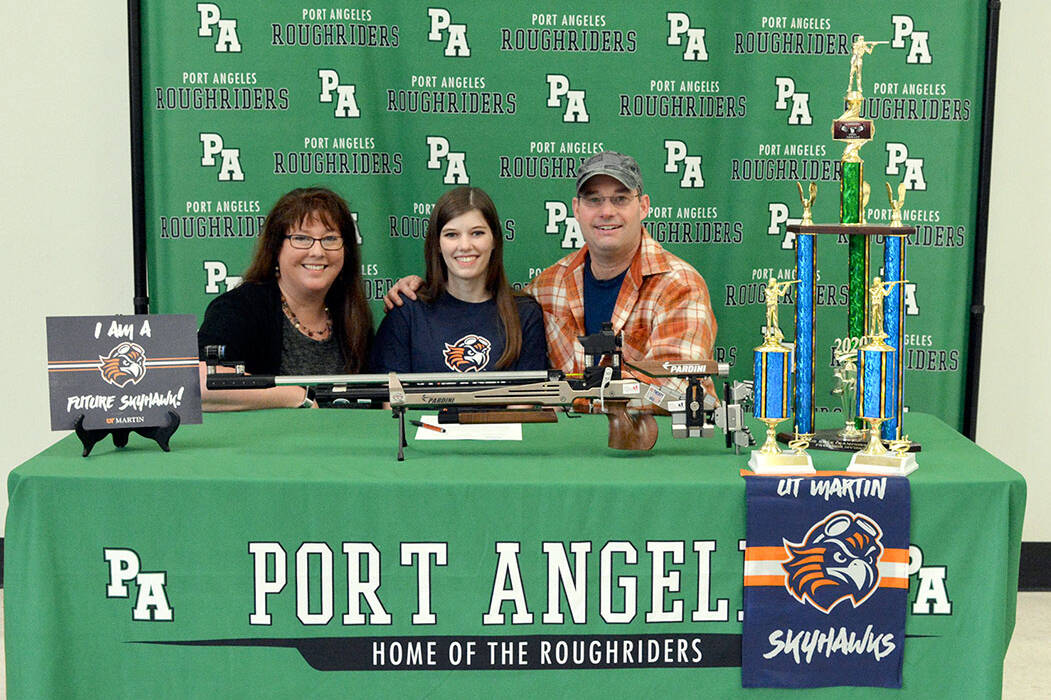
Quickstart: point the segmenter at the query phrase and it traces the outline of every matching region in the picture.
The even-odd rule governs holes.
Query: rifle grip
[[[657,441],[658,427],[653,416],[647,413],[628,413],[626,401],[614,401],[606,400],[606,411],[609,422],[609,429],[608,446],[613,449],[642,451],[651,449]]]

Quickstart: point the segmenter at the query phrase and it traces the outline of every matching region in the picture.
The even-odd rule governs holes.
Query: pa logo
[[[451,344],[445,343],[443,352],[446,366],[457,372],[481,371],[487,366],[490,358],[491,342],[486,338],[472,334],[468,334]]]
[[[570,215],[569,209],[563,201],[544,201],[546,213],[545,234],[561,235],[561,249],[578,249],[585,245],[579,223],[576,218]]]
[[[679,183],[680,188],[701,188],[705,187],[702,169],[702,155],[689,155],[686,143],[679,140],[665,139],[664,144],[666,152],[665,173],[679,173],[682,169],[682,176]]]
[[[105,356],[99,356],[99,371],[105,382],[123,389],[128,383],[136,384],[142,380],[146,373],[146,359],[145,350],[138,344],[125,341],[116,346]]]
[[[552,108],[564,108],[563,117],[563,122],[570,123],[586,123],[590,120],[585,101],[586,94],[584,90],[571,89],[570,80],[568,76],[560,74],[547,74],[546,79],[548,86],[548,98],[545,106]]]
[[[929,32],[915,29],[913,17],[906,15],[893,15],[891,21],[894,27],[894,35],[890,47],[899,49],[907,48],[906,64],[932,64],[932,58],[929,45]]]
[[[784,540],[785,551],[791,557],[781,565],[786,573],[785,588],[799,603],[807,603],[827,614],[842,601],[849,600],[855,608],[865,602],[878,588],[880,578],[878,563],[883,553],[882,532],[878,524],[867,516],[837,510],[810,528],[802,542],[794,543]]]
[[[319,97],[319,103],[331,103],[335,100],[334,114],[335,118],[357,118],[361,116],[356,100],[356,86],[352,84],[341,84],[339,74],[336,70],[323,68],[318,70],[318,76],[321,82],[321,87]],[[337,93],[334,100],[333,92]]]
[[[788,125],[812,125],[812,118],[809,107],[810,93],[799,91],[793,78],[785,76],[775,77],[776,96],[775,103],[775,111],[789,111],[787,121]]]
[[[428,41],[437,42],[446,40],[444,55],[450,57],[467,57],[471,56],[467,36],[467,24],[453,24],[449,11],[443,8],[428,8],[428,14],[430,21],[430,29],[427,37]]]
[[[237,19],[222,18],[220,7],[213,3],[197,3],[196,8],[200,18],[198,33],[198,37],[216,37],[215,52],[227,52],[238,53],[242,51],[237,32]]]
[[[220,283],[225,283],[225,291],[229,291],[239,285],[242,280],[241,277],[228,274],[228,268],[225,262],[217,260],[204,260],[203,265],[206,275],[206,281],[205,294],[218,294],[224,290],[220,288]]]
[[[790,210],[788,204],[781,202],[768,202],[768,209],[770,217],[767,233],[769,235],[783,236],[781,242],[781,249],[786,250],[793,250],[795,246],[795,234],[787,230],[786,224],[800,224],[802,219],[790,217]]]
[[[902,179],[908,190],[923,191],[927,189],[923,168],[925,159],[920,157],[911,157],[907,144],[895,142],[888,142],[885,146],[888,157],[885,175],[898,176],[904,168]]]
[[[683,51],[683,61],[708,61],[709,57],[705,43],[706,27],[692,27],[690,17],[684,12],[667,12],[666,16],[669,26],[667,45],[674,46],[683,46],[683,37],[685,33],[685,45]]]
[[[174,621],[174,612],[166,592],[166,583],[167,573],[163,571],[146,572],[141,570],[140,556],[133,550],[128,548],[108,548],[103,548],[103,555],[109,571],[106,593],[106,598],[130,598],[129,586],[133,586],[137,589],[135,597],[136,601],[132,611],[132,620],[137,622]]]
[[[216,156],[223,158],[219,166],[218,181],[222,182],[233,181],[244,181],[245,177],[240,162],[240,148],[227,148],[221,135],[217,133],[200,133],[199,137],[202,145],[201,167],[216,167]]]
[[[440,170],[445,162],[445,172],[443,178],[443,184],[457,184],[464,185],[469,184],[470,180],[466,165],[466,152],[452,151],[449,140],[441,136],[427,136],[426,140],[428,151],[428,159],[426,165],[427,170]]]

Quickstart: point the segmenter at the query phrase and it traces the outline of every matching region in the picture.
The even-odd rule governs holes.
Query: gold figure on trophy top
[[[811,182],[808,189],[809,197],[805,196],[803,186],[797,181],[797,186],[803,208],[803,212],[801,221],[801,225],[813,225],[812,208],[814,202],[816,198],[817,188],[816,184]]]
[[[780,297],[785,295],[791,286],[799,283],[799,280],[788,280],[780,282],[771,277],[764,289],[765,293],[766,313],[766,328],[764,334],[764,346],[779,345],[784,338],[783,332],[779,329],[778,316],[778,304]]]
[[[869,305],[867,319],[867,330],[862,349],[890,349],[883,341],[888,336],[884,330],[883,307],[883,300],[892,293],[893,287],[898,284],[904,284],[908,280],[897,280],[889,282],[883,282],[881,278],[876,276],[869,288]]]
[[[891,221],[891,226],[899,227],[902,226],[902,209],[905,201],[906,185],[904,182],[898,184],[898,200],[895,199],[893,190],[889,182],[885,182],[887,190],[889,202],[892,210]]]
[[[863,35],[859,35],[852,45],[852,53],[850,63],[850,71],[848,79],[848,100],[852,92],[856,92],[859,99],[863,91],[862,88],[862,67],[864,55],[872,53],[874,46],[881,44],[888,44],[888,41],[876,41],[866,42]]]

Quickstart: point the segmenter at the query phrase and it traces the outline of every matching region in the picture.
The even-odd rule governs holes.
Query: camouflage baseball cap
[[[640,169],[637,162],[630,156],[612,151],[604,151],[593,156],[585,161],[580,167],[577,174],[576,186],[578,193],[587,180],[596,175],[606,175],[614,178],[633,191],[642,191],[642,181]]]

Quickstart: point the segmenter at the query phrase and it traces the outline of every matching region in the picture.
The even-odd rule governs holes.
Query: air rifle
[[[712,437],[716,424],[726,433],[726,445],[736,449],[756,443],[745,423],[742,402],[751,398],[750,383],[726,383],[722,405],[704,391],[703,380],[711,376],[728,376],[728,365],[710,360],[674,362],[647,361],[629,362],[622,359],[620,339],[606,323],[601,332],[579,338],[585,353],[585,366],[582,374],[570,375],[559,370],[502,372],[276,376],[245,374],[243,363],[226,361],[224,346],[206,346],[207,389],[249,389],[288,385],[314,386],[319,405],[338,407],[388,402],[399,423],[398,461],[403,461],[406,442],[405,417],[406,410],[438,409],[438,423],[512,423],[557,421],[556,410],[606,414],[609,419],[609,446],[614,449],[649,450],[656,441],[657,428],[652,411],[671,414],[673,437]],[[679,377],[686,380],[686,394],[669,387],[648,384],[623,374],[623,366],[653,378]],[[628,407],[631,401],[653,407],[647,412]],[[219,365],[234,368],[234,372],[217,372]]]

